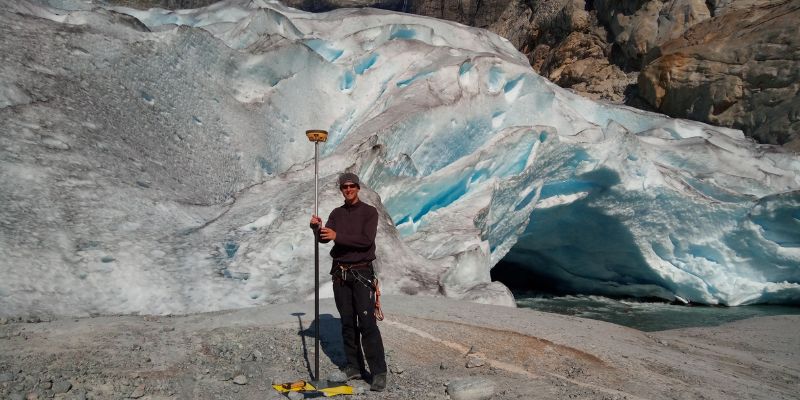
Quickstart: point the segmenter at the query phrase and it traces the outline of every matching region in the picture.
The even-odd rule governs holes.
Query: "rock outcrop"
[[[484,28],[488,28],[493,22],[497,20],[500,16],[512,2],[517,0],[496,0],[484,2],[477,0],[439,0],[435,1],[425,0],[405,0],[406,7],[402,11],[454,21],[464,24]]]
[[[800,149],[800,24],[800,2],[787,0],[762,4],[752,8],[734,9],[722,15],[697,24],[681,36],[654,48],[646,58],[650,60],[639,76],[640,94],[661,113],[741,129],[760,142],[788,145]]]
[[[543,62],[539,72],[558,85],[564,87],[568,87],[590,98],[597,100],[607,100],[615,102],[623,102],[629,87],[636,82],[635,73],[627,74],[608,60],[608,52],[610,46],[596,33],[573,32],[548,53]]]
[[[506,8],[499,19],[487,28],[510,40],[517,48],[527,55],[534,69],[541,74],[560,86],[570,88],[589,97],[597,100],[601,99],[619,103],[624,102],[626,93],[629,87],[636,82],[636,73],[626,73],[618,66],[610,62],[612,46],[607,40],[608,34],[598,21],[595,12],[586,10],[586,2],[582,0],[557,0],[528,3],[516,0]]]
[[[674,38],[678,37],[690,27],[711,17],[711,13],[703,0],[670,0],[666,1],[658,0],[647,1],[635,0],[595,0],[594,4],[599,21],[609,29],[614,42],[619,48],[624,57],[622,61],[635,67],[639,67],[645,55],[655,47]]]

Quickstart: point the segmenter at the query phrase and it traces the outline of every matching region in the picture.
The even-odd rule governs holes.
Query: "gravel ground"
[[[647,333],[607,323],[552,314],[428,297],[386,296],[382,299],[387,319],[380,323],[390,369],[388,390],[381,393],[367,391],[369,378],[349,382],[365,392],[352,397],[382,399],[659,399],[797,399],[800,392],[800,339],[795,333],[800,316],[783,316],[751,319],[713,328],[697,328]],[[286,399],[271,388],[271,382],[310,379],[314,368],[313,302],[180,316],[105,316],[89,318],[61,318],[45,322],[33,316],[0,321],[0,399]],[[337,314],[331,300],[323,298],[320,310],[320,376],[328,377],[344,362]]]

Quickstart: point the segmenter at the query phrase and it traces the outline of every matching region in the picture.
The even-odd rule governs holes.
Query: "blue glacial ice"
[[[135,17],[148,28],[136,30],[115,20],[104,10],[56,10],[28,1],[9,3],[3,22],[23,21],[34,47],[50,38],[49,24],[73,24],[110,39],[103,47],[76,33],[71,39],[88,54],[64,53],[72,71],[54,65],[16,66],[15,87],[23,87],[45,72],[87,77],[70,92],[56,94],[62,101],[17,104],[0,116],[7,131],[0,183],[4,204],[0,220],[19,222],[5,226],[0,242],[4,278],[0,284],[0,313],[195,312],[305,299],[313,295],[313,248],[307,224],[313,202],[313,147],[302,134],[307,129],[330,129],[329,141],[321,147],[321,216],[340,203],[334,177],[345,169],[358,173],[364,182],[363,198],[381,209],[378,267],[387,293],[439,294],[488,303],[514,305],[509,290],[490,279],[489,270],[501,260],[526,273],[579,292],[685,299],[696,303],[735,305],[764,302],[800,302],[800,158],[775,147],[755,144],[736,131],[584,99],[541,78],[506,40],[483,30],[417,16],[367,9],[310,14],[267,1],[228,0],[202,9],[173,11],[108,8]],[[102,106],[81,100],[86,92],[103,99]],[[42,138],[42,146],[30,148],[30,135]],[[76,126],[91,142],[68,132]],[[332,295],[330,285],[323,285],[322,296]],[[323,246],[321,265],[330,262]],[[30,160],[47,160],[48,169]]]

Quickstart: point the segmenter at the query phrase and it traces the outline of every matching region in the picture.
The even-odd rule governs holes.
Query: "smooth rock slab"
[[[72,385],[69,381],[63,380],[59,381],[56,381],[56,382],[52,384],[52,389],[55,394],[67,393],[72,387]]]
[[[456,380],[452,381],[447,384],[447,392],[452,400],[484,400],[492,398],[495,391],[495,385],[493,381],[485,378],[461,378]]]

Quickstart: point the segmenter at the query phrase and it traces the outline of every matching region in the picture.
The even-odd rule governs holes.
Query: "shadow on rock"
[[[313,361],[309,359],[309,348],[313,350],[317,327],[319,325],[319,342],[321,354],[329,358],[334,365],[341,368],[345,366],[347,362],[343,349],[343,343],[341,333],[341,323],[339,319],[330,314],[321,314],[319,317],[319,324],[314,320],[306,329],[301,318],[306,313],[293,313],[292,315],[298,318],[299,329],[298,333],[302,342],[303,354],[306,364],[309,376],[313,376],[313,371],[312,369]]]

